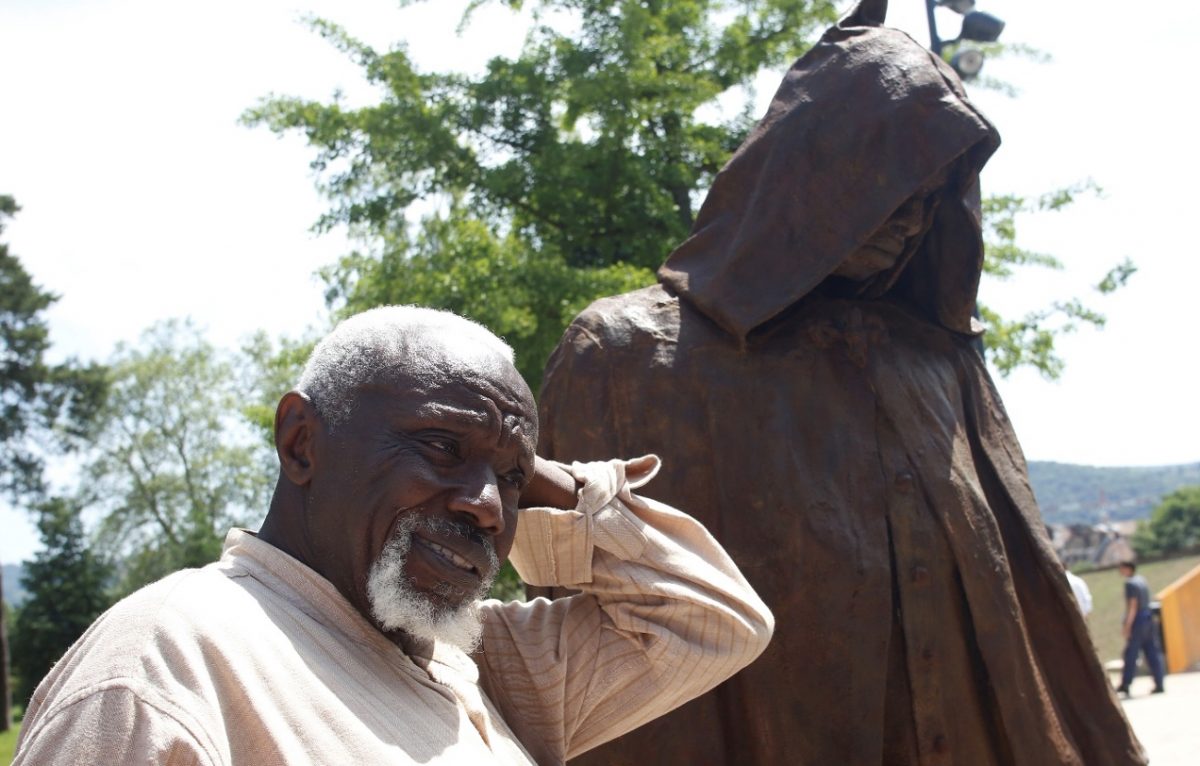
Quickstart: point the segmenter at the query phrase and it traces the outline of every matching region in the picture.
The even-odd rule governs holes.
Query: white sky
[[[281,138],[237,124],[239,114],[269,92],[325,99],[339,86],[355,100],[370,97],[353,65],[296,20],[308,12],[333,20],[380,49],[404,39],[416,61],[426,69],[479,69],[491,54],[515,54],[521,42],[521,21],[497,6],[481,9],[463,37],[453,35],[461,2],[432,1],[400,12],[391,0],[218,0],[190,4],[132,0],[5,0],[0,6],[0,105],[0,192],[13,194],[23,209],[2,236],[41,285],[63,296],[50,312],[56,354],[105,359],[119,340],[134,341],[143,328],[165,317],[192,316],[218,344],[232,345],[259,328],[292,335],[325,321],[321,285],[312,273],[350,248],[342,233],[315,237],[308,228],[325,208],[307,168],[312,155],[300,137]],[[979,0],[979,8],[1006,19],[1005,41],[1029,43],[1052,54],[1053,62],[990,61],[985,70],[1022,88],[1017,99],[975,89],[973,97],[1000,129],[1005,142],[984,173],[985,191],[1034,194],[1091,177],[1105,189],[1105,197],[1021,222],[1020,243],[1055,254],[1067,265],[1063,273],[1030,272],[1007,285],[984,284],[983,300],[1012,313],[1087,292],[1108,268],[1129,255],[1141,269],[1122,292],[1090,301],[1109,316],[1108,328],[1061,339],[1067,370],[1055,384],[1027,371],[997,382],[1028,458],[1100,465],[1150,465],[1200,461],[1196,345],[1187,308],[1200,281],[1200,252],[1179,229],[1191,212],[1200,163],[1194,148],[1192,48],[1200,10],[1189,0],[1166,0],[1131,18],[1132,6],[1069,0]],[[0,506],[0,561],[26,558],[37,539],[22,513]],[[892,0],[890,22],[928,43],[922,0]],[[957,18],[945,11],[938,16],[944,38],[957,32]],[[759,97],[769,99],[778,78],[763,78]]]

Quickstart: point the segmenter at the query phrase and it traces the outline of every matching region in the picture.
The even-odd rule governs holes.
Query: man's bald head
[[[334,430],[351,416],[358,391],[365,385],[395,380],[397,376],[430,384],[442,382],[450,375],[462,376],[465,367],[482,376],[496,376],[497,366],[512,367],[513,351],[509,345],[481,325],[450,312],[415,306],[385,306],[360,313],[343,321],[314,348],[296,388],[310,399],[327,428]]]

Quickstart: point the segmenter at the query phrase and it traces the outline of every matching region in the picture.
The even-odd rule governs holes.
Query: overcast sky
[[[462,2],[431,2],[401,11],[393,0],[218,0],[190,4],[131,0],[5,0],[0,5],[0,71],[5,72],[0,125],[0,193],[14,194],[23,209],[2,236],[40,284],[63,296],[50,312],[55,355],[105,359],[119,340],[132,341],[157,319],[191,315],[218,344],[231,345],[258,329],[293,335],[327,321],[316,271],[350,248],[342,233],[314,237],[308,229],[324,208],[307,167],[312,154],[300,139],[239,126],[238,115],[268,92],[326,98],[339,87],[354,101],[370,98],[354,66],[296,20],[308,12],[330,18],[381,49],[403,39],[423,68],[478,70],[491,55],[518,52],[523,21],[498,6],[481,9],[463,35],[453,34]],[[1197,352],[1189,306],[1200,277],[1200,252],[1185,226],[1193,213],[1198,165],[1191,111],[1195,88],[1190,56],[1200,12],[1192,1],[1168,0],[1131,19],[1132,6],[1070,1],[980,0],[979,7],[1006,20],[1005,40],[1029,43],[1053,55],[1049,64],[996,60],[984,70],[1021,88],[1017,99],[973,88],[972,96],[1000,129],[1005,142],[984,173],[985,191],[1035,194],[1092,177],[1106,192],[1062,212],[1021,221],[1020,243],[1056,255],[1067,265],[1063,273],[1029,272],[1004,285],[984,283],[982,300],[1012,314],[1088,292],[1106,270],[1128,255],[1140,268],[1126,289],[1091,303],[1110,317],[1105,331],[1083,331],[1059,342],[1068,367],[1057,383],[1027,371],[997,382],[1028,458],[1100,465],[1152,465],[1200,461]],[[0,561],[26,557],[37,539],[21,513],[0,507]],[[892,1],[890,21],[927,44],[923,1]],[[943,11],[942,36],[955,35],[958,19]],[[777,77],[764,77],[759,94],[769,99]]]

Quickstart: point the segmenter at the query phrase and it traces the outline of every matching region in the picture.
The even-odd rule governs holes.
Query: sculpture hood
[[[949,179],[926,209],[924,236],[914,237],[891,269],[853,287],[855,296],[896,298],[929,320],[959,333],[978,333],[971,322],[983,259],[978,174],[999,143],[999,134],[968,100],[956,73],[939,58],[904,33],[883,27],[886,0],[864,0],[825,34],[816,45],[790,68],[764,117],[715,179],[689,236],[659,269],[659,280],[739,339],[826,283],[833,271],[862,245],[917,191],[949,167]]]

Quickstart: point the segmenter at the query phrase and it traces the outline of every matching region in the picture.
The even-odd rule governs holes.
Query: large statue
[[[541,402],[542,450],[549,457],[658,453],[669,468],[655,486],[664,501],[690,509],[722,542],[778,617],[777,635],[761,659],[717,690],[572,763],[589,764],[972,764],[1132,764],[1145,759],[1110,689],[1043,528],[1020,447],[974,343],[979,331],[972,318],[982,261],[978,172],[1000,142],[993,126],[969,103],[953,70],[903,33],[881,27],[885,2],[857,7],[789,70],[766,115],[716,179],[689,237],[664,263],[656,286],[595,302],[573,322],[550,361]]]

